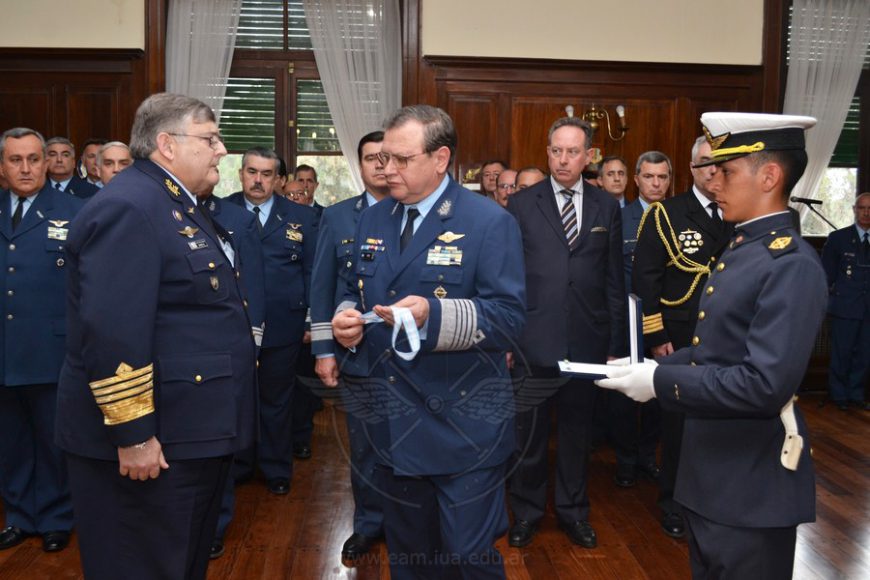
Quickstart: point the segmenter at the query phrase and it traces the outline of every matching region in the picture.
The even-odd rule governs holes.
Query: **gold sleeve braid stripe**
[[[664,330],[662,315],[662,313],[657,313],[643,317],[643,334],[650,334]]]
[[[104,425],[116,425],[128,422],[154,412],[153,389],[153,363],[139,369],[135,369],[122,362],[118,367],[114,376],[89,383],[95,400],[104,416]]]
[[[681,271],[696,274],[689,288],[684,296],[675,300],[669,300],[661,297],[659,301],[666,306],[679,306],[688,301],[704,276],[709,276],[710,272],[709,264],[704,265],[694,261],[683,254],[675,232],[665,208],[660,202],[653,202],[643,215],[641,219],[636,237],[640,240],[640,234],[649,215],[653,214],[658,235],[670,258],[667,266],[674,266]],[[664,221],[668,231],[666,235],[662,221]]]

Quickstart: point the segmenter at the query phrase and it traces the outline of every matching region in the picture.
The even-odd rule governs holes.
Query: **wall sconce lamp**
[[[582,118],[592,126],[593,131],[597,131],[600,125],[599,121],[604,119],[606,122],[607,133],[611,140],[618,141],[623,140],[628,129],[625,120],[625,107],[618,104],[615,108],[618,124],[617,129],[618,133],[615,137],[612,130],[611,119],[608,112],[605,108],[599,108],[593,103],[591,108],[583,113]]]

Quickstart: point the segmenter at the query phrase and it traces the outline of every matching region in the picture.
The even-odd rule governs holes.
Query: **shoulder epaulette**
[[[781,256],[797,249],[797,244],[790,232],[778,232],[774,231],[766,236],[763,243],[764,243],[774,258]]]

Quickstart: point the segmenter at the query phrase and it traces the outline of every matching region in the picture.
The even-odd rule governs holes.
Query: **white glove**
[[[624,366],[616,366],[606,374],[608,378],[598,380],[594,383],[600,387],[615,390],[621,392],[637,402],[644,403],[655,397],[654,384],[653,378],[657,364],[640,363]]]
[[[619,366],[627,366],[631,364],[630,357],[624,357],[620,358],[607,361],[606,365]],[[643,364],[659,365],[654,359],[648,358],[643,358]]]

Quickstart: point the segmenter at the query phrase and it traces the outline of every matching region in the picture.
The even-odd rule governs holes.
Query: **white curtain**
[[[845,121],[861,72],[870,37],[870,0],[794,0],[791,31],[790,60],[783,113],[817,117],[818,124],[807,133],[808,166],[803,177],[793,191],[793,195],[814,198],[834,150]],[[807,211],[805,207],[801,207],[802,214]]]
[[[318,69],[331,115],[341,147],[350,166],[352,177],[359,191],[363,189],[356,152],[359,139],[369,132],[380,129],[387,115],[401,106],[401,63],[400,24],[398,0],[304,0],[303,5]]]
[[[166,90],[197,98],[208,104],[219,115],[222,107],[234,49],[242,0],[170,0],[167,28],[166,55]]]

